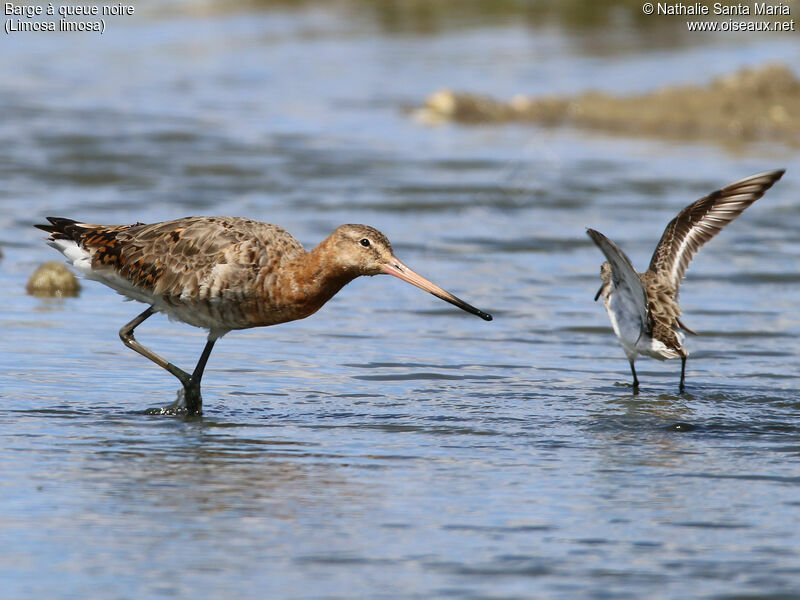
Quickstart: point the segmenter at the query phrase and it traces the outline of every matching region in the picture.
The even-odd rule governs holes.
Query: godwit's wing
[[[75,251],[65,253],[87,276],[100,280],[128,296],[145,301],[141,295],[206,300],[225,293],[227,288],[236,286],[255,269],[272,266],[305,251],[299,242],[280,227],[251,220],[231,217],[190,217],[148,225],[140,223],[128,226],[107,226],[87,224],[60,218],[48,218],[53,225],[37,227],[51,233],[52,244],[58,247],[75,244]]]
[[[763,195],[784,174],[784,169],[757,174],[741,180],[715,191],[684,208],[667,226],[653,254],[648,270],[669,281],[677,294],[678,288],[693,257],[700,248],[743,212],[749,206]]]
[[[615,287],[614,302],[619,304],[616,312],[623,314],[629,319],[635,319],[639,326],[639,331],[649,331],[647,295],[641,279],[626,254],[604,235],[592,229],[587,229],[587,233],[603,253],[610,264],[612,273],[612,281]]]

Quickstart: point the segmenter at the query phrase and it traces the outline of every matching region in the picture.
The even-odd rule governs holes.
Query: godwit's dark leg
[[[679,388],[680,393],[685,393],[685,369],[687,356],[681,356],[681,374]]]
[[[638,393],[639,389],[639,381],[635,369],[633,360],[629,358],[629,362],[631,370],[633,377],[633,388],[634,394]]]
[[[207,362],[217,338],[209,338],[194,370],[188,382],[184,383],[186,409],[189,414],[201,414],[202,410],[202,400],[200,392],[201,382],[202,376]]]
[[[183,386],[184,398],[167,407],[154,411],[160,413],[168,413],[183,412],[183,405],[185,402],[185,413],[190,414],[200,414],[202,409],[202,400],[200,392],[200,383],[204,369],[215,340],[209,340],[197,364],[194,373],[190,375],[181,369],[140,344],[135,338],[133,333],[135,328],[156,312],[152,307],[148,307],[145,311],[121,328],[119,334],[125,345],[157,364],[179,379]]]
[[[152,307],[149,307],[135,318],[120,329],[119,335],[124,344],[163,368],[180,380],[184,387],[191,380],[191,376],[184,371],[148,349],[135,340],[133,332],[135,328],[156,312]]]
[[[216,339],[209,338],[199,359],[191,378],[194,381],[199,385],[207,362],[216,340]]]

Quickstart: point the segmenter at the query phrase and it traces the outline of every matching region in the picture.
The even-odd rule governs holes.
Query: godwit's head
[[[492,320],[492,316],[472,306],[424,278],[405,265],[394,255],[390,242],[380,231],[365,225],[341,225],[331,236],[339,264],[346,269],[354,271],[359,275],[371,276],[381,274],[390,274],[416,286],[466,311],[488,321]]]
[[[598,299],[605,291],[610,289],[611,280],[612,272],[610,263],[608,261],[604,261],[601,266],[600,272],[602,283],[595,296],[594,300],[597,301]]]

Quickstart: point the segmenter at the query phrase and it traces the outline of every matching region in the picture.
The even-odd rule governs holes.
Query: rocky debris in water
[[[415,116],[425,123],[458,122],[475,124],[526,121],[548,126],[567,125],[625,134],[728,141],[777,141],[800,146],[800,81],[785,64],[769,64],[758,68],[746,69],[712,80],[708,85],[684,85],[668,86],[648,93],[620,96],[591,90],[575,96],[530,97],[521,95],[504,102],[489,97],[443,90],[430,95],[423,107],[414,112]]]
[[[32,274],[27,282],[26,290],[29,295],[40,297],[74,297],[78,295],[80,290],[80,285],[76,277],[63,263],[56,261],[48,261],[39,266]]]

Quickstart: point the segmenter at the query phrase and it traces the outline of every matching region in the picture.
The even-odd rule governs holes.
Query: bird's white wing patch
[[[667,274],[670,280],[677,290],[693,257],[704,244],[713,238],[755,201],[762,197],[767,190],[783,175],[784,170],[776,170],[755,175],[733,183],[710,194],[685,207],[666,227],[651,259],[649,270],[654,273]]]
[[[595,230],[589,229],[587,233],[601,250],[611,266],[612,274],[612,283],[615,289],[613,301],[616,315],[624,315],[626,321],[635,321],[632,323],[626,323],[626,328],[637,329],[640,333],[648,331],[648,312],[647,295],[641,280],[628,257],[608,238]]]

